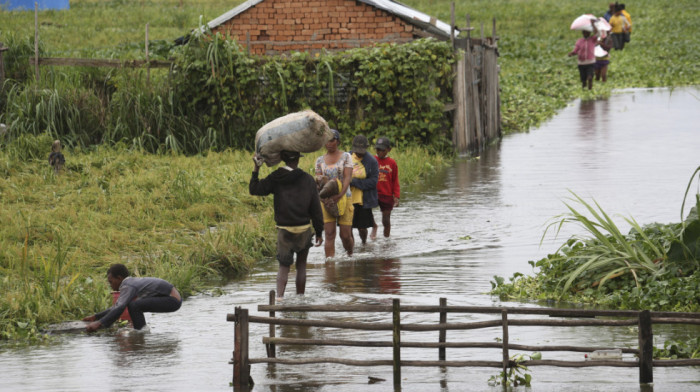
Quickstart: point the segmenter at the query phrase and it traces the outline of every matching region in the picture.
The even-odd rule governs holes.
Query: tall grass
[[[271,259],[275,250],[275,235],[271,197],[261,198],[248,195],[248,185],[253,165],[250,152],[229,150],[193,156],[171,154],[153,155],[121,144],[114,147],[77,148],[65,150],[66,164],[64,172],[56,176],[46,160],[52,141],[51,135],[44,133],[38,136],[27,134],[10,144],[0,153],[0,237],[0,338],[36,337],[37,329],[47,323],[78,318],[108,305],[106,270],[111,263],[124,263],[137,275],[158,276],[173,282],[185,297],[227,277],[241,275],[257,264]],[[442,167],[447,161],[416,147],[395,149],[391,155],[402,165],[401,178],[405,185],[419,181],[426,174]],[[304,156],[299,166],[311,171],[320,152]],[[260,175],[265,176],[275,169],[264,167]]]

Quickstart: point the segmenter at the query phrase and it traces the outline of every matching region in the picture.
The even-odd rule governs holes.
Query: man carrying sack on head
[[[288,279],[288,275],[296,253],[296,266],[297,270],[296,283],[296,294],[305,294],[306,272],[306,263],[309,250],[312,245],[312,236],[316,237],[316,246],[320,246],[323,242],[323,218],[319,196],[314,178],[309,174],[298,168],[299,159],[302,155],[298,152],[282,151],[280,156],[285,165],[279,168],[261,181],[258,177],[261,160],[253,158],[255,165],[249,185],[249,194],[259,196],[274,195],[274,218],[278,232],[277,239],[277,259],[279,263],[279,269],[276,282],[278,299],[283,298]]]

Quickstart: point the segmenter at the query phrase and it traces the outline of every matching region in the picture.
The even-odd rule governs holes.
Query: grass
[[[0,339],[36,339],[38,328],[47,323],[79,318],[109,305],[108,287],[104,275],[108,264],[125,262],[136,275],[161,277],[172,282],[186,296],[220,282],[221,278],[243,274],[257,263],[268,260],[274,255],[275,237],[271,197],[263,198],[250,196],[247,189],[253,165],[250,152],[230,150],[189,157],[178,155],[154,155],[119,147],[101,147],[86,151],[66,151],[66,170],[56,177],[46,161],[51,139],[48,134],[17,139],[0,155],[0,247]],[[404,185],[420,181],[422,177],[447,164],[449,159],[417,147],[393,149],[392,154],[401,168],[401,179]],[[299,165],[311,172],[318,152],[303,157]],[[264,167],[260,175],[265,176],[275,169]]]
[[[251,165],[249,152],[229,151],[192,156],[144,154],[139,150],[148,146],[150,129],[141,122],[124,122],[134,134],[127,144],[88,150],[68,149],[66,173],[55,178],[45,161],[53,137],[46,133],[14,139],[0,154],[0,293],[0,339],[35,338],[41,324],[79,317],[108,305],[104,270],[112,262],[126,262],[137,274],[161,276],[174,282],[186,295],[204,287],[206,278],[241,272],[272,254],[273,241],[271,199],[251,198],[245,189]],[[640,0],[628,5],[635,25],[632,41],[623,52],[613,52],[607,85],[596,83],[592,93],[580,90],[574,60],[566,57],[579,34],[568,29],[569,22],[581,13],[602,13],[605,3],[592,10],[589,3],[546,0],[477,1],[456,3],[457,25],[464,26],[464,15],[470,13],[477,37],[482,22],[490,36],[490,18],[497,17],[501,74],[503,125],[506,131],[525,131],[549,118],[574,98],[591,99],[607,95],[618,88],[694,85],[700,84],[700,41],[686,38],[700,23],[699,4],[693,0],[664,1]],[[145,23],[149,24],[151,58],[168,57],[171,41],[238,5],[242,1],[179,1],[75,0],[68,11],[41,11],[39,18],[42,55],[55,57],[144,58]],[[81,81],[100,94],[86,98],[80,87],[70,90],[70,101],[50,90],[25,90],[23,99],[16,100],[35,132],[51,131],[55,120],[77,129],[84,123],[105,124],[102,110],[118,83],[128,84],[132,81],[109,70],[59,70],[64,84]],[[0,12],[0,42],[12,42],[16,50],[5,53],[5,59],[21,59],[33,54],[34,12]],[[131,91],[114,99],[123,101],[121,117],[127,119],[135,112],[164,131],[179,124],[178,113],[168,113],[166,104],[143,103],[161,98],[151,91]],[[398,162],[404,184],[419,181],[422,176],[447,163],[443,157],[414,146],[399,146],[391,154]],[[449,22],[450,0],[405,0],[405,4]],[[684,284],[661,286],[652,281],[654,307]],[[19,80],[31,78],[31,69],[16,67],[16,60],[8,71],[9,77]],[[109,127],[99,125],[80,134],[99,139]],[[143,74],[133,73],[133,86],[142,85]],[[302,167],[311,167],[313,156],[301,161]],[[610,279],[603,287],[614,287],[619,279]],[[52,122],[42,123],[30,119],[51,118]]]

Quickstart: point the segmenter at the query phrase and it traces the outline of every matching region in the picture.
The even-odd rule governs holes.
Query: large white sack
[[[327,123],[321,116],[310,110],[292,113],[276,119],[268,123],[259,129],[256,134],[255,145],[256,154],[269,166],[274,166],[280,162],[280,152],[284,150],[306,153],[314,152],[322,148],[333,136]]]

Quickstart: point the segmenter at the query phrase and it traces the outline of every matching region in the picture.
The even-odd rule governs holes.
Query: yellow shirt
[[[613,15],[610,20],[609,23],[611,26],[611,33],[614,33],[619,34],[625,32],[624,28],[628,23],[626,19],[623,15]]]
[[[363,179],[367,179],[366,170],[359,157],[355,154],[352,154],[353,167],[353,171],[352,178]],[[355,187],[351,186],[351,200],[352,204],[363,204],[363,191]]]

